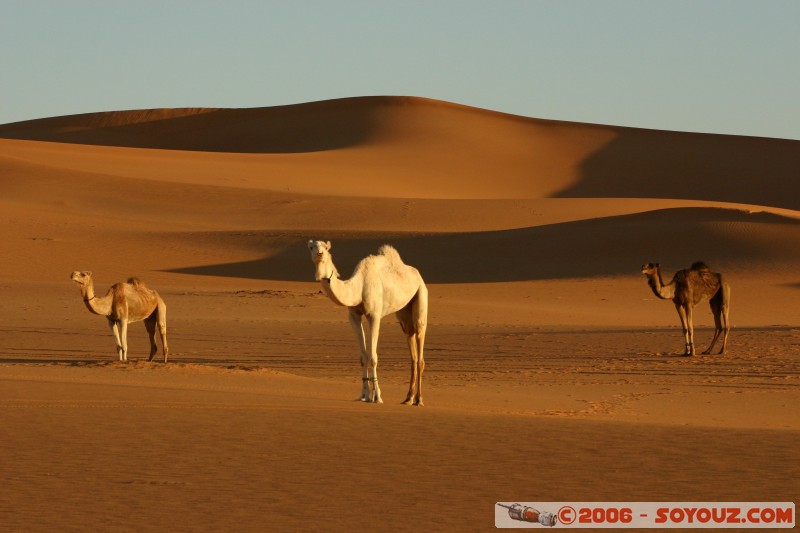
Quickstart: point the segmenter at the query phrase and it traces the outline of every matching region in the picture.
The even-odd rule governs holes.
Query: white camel
[[[312,261],[316,267],[316,280],[320,281],[323,290],[334,303],[348,308],[350,323],[355,333],[361,355],[362,377],[361,401],[383,403],[378,382],[377,369],[378,356],[377,349],[381,319],[394,312],[407,338],[411,359],[411,376],[407,398],[403,403],[423,406],[421,384],[425,364],[423,352],[427,324],[428,292],[425,284],[417,269],[404,263],[395,249],[388,245],[380,246],[377,255],[370,255],[360,261],[350,279],[342,281],[332,260],[330,242],[308,240]]]

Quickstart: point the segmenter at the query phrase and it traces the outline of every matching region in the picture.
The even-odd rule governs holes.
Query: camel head
[[[641,270],[644,275],[649,277],[651,276],[655,276],[659,270],[660,266],[659,263],[648,263],[643,265]]]
[[[77,284],[81,286],[87,286],[93,283],[92,275],[92,271],[74,271],[71,275],[71,280]]]
[[[316,267],[315,279],[318,281],[325,279],[330,279],[333,275],[337,273],[332,261],[332,258],[330,253],[331,245],[330,241],[322,241],[308,240],[308,246],[312,261]]]

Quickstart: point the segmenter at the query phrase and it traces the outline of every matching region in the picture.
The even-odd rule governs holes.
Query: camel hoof
[[[407,398],[407,399],[400,403],[403,405],[410,405],[412,404],[412,400],[411,398]]]
[[[419,402],[414,403],[414,406],[423,407],[424,405],[423,401],[421,400],[417,401]]]

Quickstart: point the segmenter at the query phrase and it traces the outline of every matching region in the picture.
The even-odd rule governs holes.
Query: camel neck
[[[653,276],[649,276],[648,283],[656,296],[662,299],[672,299],[674,296],[674,281],[668,285],[664,285],[660,270],[659,268]]]
[[[81,286],[81,290],[84,302],[88,302],[96,298],[94,290],[93,283],[86,284],[88,285]]]
[[[338,277],[338,273],[334,267],[334,271],[330,278],[324,279],[321,282],[323,290],[330,299],[338,305],[349,307],[354,307],[362,303],[362,289],[363,281],[360,276],[355,275],[348,280],[342,280]]]
[[[111,299],[110,294],[103,298],[97,298],[94,292],[93,284],[91,284],[82,288],[83,298],[84,303],[89,311],[95,314],[106,316],[110,315],[111,311]]]

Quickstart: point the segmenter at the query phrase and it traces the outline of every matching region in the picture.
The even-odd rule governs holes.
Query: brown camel
[[[685,338],[685,356],[695,355],[693,323],[692,314],[693,307],[704,299],[708,299],[715,321],[715,333],[709,348],[702,354],[710,354],[720,335],[724,332],[720,354],[725,354],[729,331],[730,287],[721,274],[712,272],[703,262],[696,262],[690,268],[676,272],[671,282],[664,285],[658,263],[649,263],[642,266],[642,272],[648,279],[648,283],[657,298],[672,300],[678,312]]]
[[[120,361],[127,361],[127,325],[131,322],[144,321],[150,339],[151,349],[148,361],[152,360],[157,351],[156,338],[156,325],[160,333],[165,364],[168,358],[168,349],[166,333],[166,305],[157,292],[147,288],[138,278],[130,278],[127,282],[113,284],[105,296],[97,297],[94,292],[92,273],[88,271],[74,271],[71,276],[71,280],[78,284],[86,307],[94,314],[105,316],[114,335]]]

